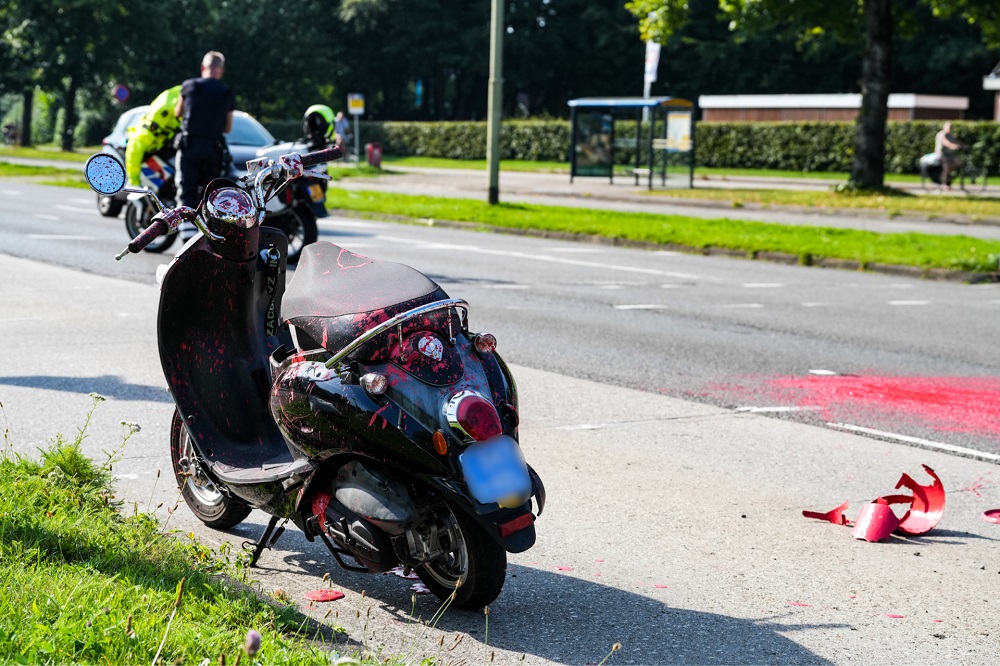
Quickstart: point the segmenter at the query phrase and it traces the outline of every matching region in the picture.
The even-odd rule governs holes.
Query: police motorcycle
[[[289,242],[288,263],[296,263],[304,246],[316,242],[318,235],[317,219],[330,216],[325,206],[327,182],[325,162],[309,168],[305,174],[286,185],[267,201],[268,225],[284,229],[288,232]],[[259,149],[255,154],[259,158],[277,159],[288,153],[316,152],[332,145],[334,126],[334,114],[328,106],[316,104],[309,107],[305,112],[302,123],[303,138],[295,142],[285,142]]]
[[[434,281],[406,265],[364,257],[325,241],[306,246],[292,280],[285,286],[287,237],[262,223],[267,196],[304,174],[306,167],[340,157],[339,147],[315,153],[251,161],[245,182],[218,179],[209,185],[198,208],[164,208],[155,195],[146,194],[159,209],[151,225],[116,257],[140,251],[154,238],[190,219],[202,232],[187,242],[161,276],[158,333],[159,358],[175,407],[169,438],[173,471],[188,508],[206,525],[222,530],[241,523],[255,507],[272,516],[250,559],[253,565],[290,520],[310,541],[320,539],[340,567],[359,572],[413,571],[436,596],[461,609],[478,610],[498,597],[505,579],[507,552],[523,552],[535,544],[535,520],[544,507],[545,491],[539,475],[526,463],[518,442],[518,401],[514,377],[496,350],[495,336],[470,330],[468,303],[448,296]],[[123,167],[110,156],[97,154],[86,165],[87,182],[102,195],[140,189],[127,187]]]

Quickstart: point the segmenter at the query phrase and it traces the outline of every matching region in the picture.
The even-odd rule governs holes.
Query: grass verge
[[[747,204],[766,206],[792,206],[822,209],[862,209],[883,211],[890,216],[897,216],[905,213],[925,215],[929,217],[964,216],[975,219],[990,218],[1000,218],[1000,199],[993,197],[980,197],[937,195],[917,196],[899,191],[889,191],[882,193],[820,191],[802,191],[771,189],[724,189],[700,187],[693,189],[654,190],[649,196],[679,199],[691,199],[727,202],[737,208]]]
[[[90,156],[101,150],[101,146],[77,147],[71,152],[64,152],[58,146],[46,145],[47,146],[20,147],[0,146],[0,157],[5,156],[40,159],[69,161],[85,163]]]
[[[268,604],[250,592],[223,583],[218,574],[234,567],[227,550],[216,554],[192,539],[185,541],[164,536],[155,518],[116,500],[111,485],[112,451],[104,465],[97,465],[80,452],[87,424],[70,441],[58,435],[41,453],[39,461],[12,453],[8,438],[0,462],[0,583],[5,591],[0,601],[0,652],[7,663],[224,663],[223,654],[233,664],[241,654],[250,629],[262,636],[256,660],[284,664],[331,663],[330,635],[324,638],[306,618],[292,608]],[[138,426],[123,423],[122,448]],[[95,406],[102,398],[93,394]]]
[[[529,229],[589,235],[698,249],[717,248],[742,252],[750,256],[763,252],[777,252],[796,256],[806,264],[825,258],[855,261],[864,266],[872,263],[978,272],[995,272],[1000,254],[1000,242],[960,236],[940,236],[914,233],[884,234],[858,230],[823,227],[804,227],[724,219],[710,219],[523,204],[502,204],[494,206],[474,200],[440,198],[329,188],[327,207],[379,215],[403,216],[408,218],[446,220],[522,230]]]
[[[845,172],[808,172],[781,170],[695,167],[695,179],[724,180],[728,177],[755,177],[842,181],[846,182],[849,178],[849,174]],[[487,160],[466,160],[413,156],[383,156],[383,163],[407,167],[447,168],[460,169],[487,170]],[[501,170],[510,171],[556,173],[570,173],[569,162],[512,160],[501,160]],[[886,174],[885,181],[890,182],[919,183],[921,178],[917,175],[907,174]],[[631,174],[632,165],[619,165],[623,174]],[[675,173],[675,166],[670,173]]]

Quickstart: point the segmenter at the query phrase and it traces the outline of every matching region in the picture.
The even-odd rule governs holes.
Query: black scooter
[[[208,526],[223,529],[239,524],[256,507],[273,516],[252,554],[252,564],[281,532],[278,521],[292,521],[309,540],[321,539],[342,568],[381,573],[398,566],[415,571],[434,594],[461,609],[480,609],[499,595],[506,574],[506,553],[528,550],[536,541],[532,497],[540,516],[546,495],[540,478],[526,463],[519,446],[517,394],[513,376],[496,351],[494,336],[469,330],[467,303],[450,297],[431,279],[405,265],[366,258],[324,241],[307,246],[286,290],[286,234],[261,226],[267,196],[303,174],[305,167],[340,157],[339,147],[315,153],[252,161],[242,183],[218,179],[209,186],[198,209],[166,209],[150,194],[160,210],[149,227],[118,256],[141,251],[149,241],[189,219],[202,231],[176,255],[162,278],[157,337],[162,368],[176,406],[169,439],[175,477],[190,509]],[[85,165],[88,182],[102,195],[140,189],[125,187],[124,169],[113,157],[98,154]]]

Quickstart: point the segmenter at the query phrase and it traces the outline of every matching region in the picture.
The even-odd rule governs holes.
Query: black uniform
[[[182,204],[193,208],[198,205],[202,189],[222,172],[224,137],[228,115],[234,108],[234,97],[229,87],[217,79],[209,77],[187,79],[182,85],[181,96],[184,101],[179,160],[180,180],[180,197]]]

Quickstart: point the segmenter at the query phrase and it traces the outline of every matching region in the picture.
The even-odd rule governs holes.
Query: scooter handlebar
[[[302,165],[307,168],[319,164],[337,160],[343,156],[342,148],[334,146],[329,148],[311,153],[306,154],[301,156]]]
[[[169,230],[167,223],[161,218],[157,216],[154,222],[136,237],[128,244],[128,251],[132,253],[139,253],[151,242],[161,235],[166,234]]]

